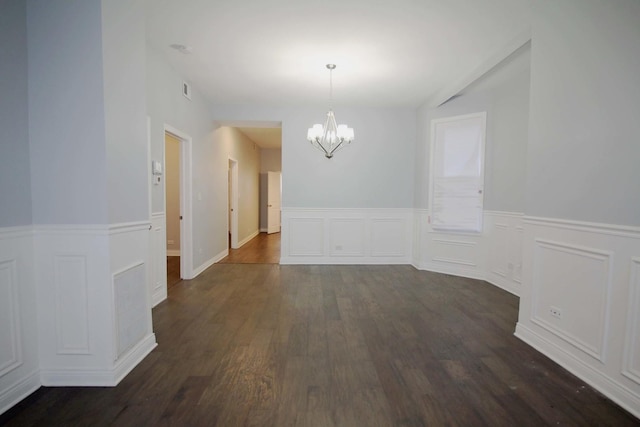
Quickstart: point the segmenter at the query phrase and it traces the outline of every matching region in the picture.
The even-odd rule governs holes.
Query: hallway
[[[219,263],[240,264],[279,264],[280,254],[281,233],[277,233],[269,234],[260,232],[257,236],[238,249],[229,249],[229,255],[221,260]]]

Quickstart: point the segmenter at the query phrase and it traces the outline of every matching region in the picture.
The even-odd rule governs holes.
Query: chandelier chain
[[[330,73],[330,81],[329,100],[329,109],[332,109],[333,107],[333,94],[332,79],[332,75],[333,69],[331,68],[329,69]]]

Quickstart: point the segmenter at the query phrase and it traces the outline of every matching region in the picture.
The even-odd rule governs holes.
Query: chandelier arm
[[[339,144],[338,144],[334,147],[331,150],[331,154],[332,154],[337,151],[339,151],[337,150],[343,146],[344,139],[342,138],[341,137]]]
[[[326,156],[329,156],[331,153],[328,151],[327,150],[320,141],[319,138],[316,137],[314,146],[324,152]]]

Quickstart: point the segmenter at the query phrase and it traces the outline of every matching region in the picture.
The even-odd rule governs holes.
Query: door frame
[[[180,140],[180,211],[182,218],[180,222],[180,273],[181,279],[188,280],[193,278],[193,253],[192,216],[192,138],[186,133],[172,126],[165,123],[163,135],[163,154],[162,158],[163,166],[163,170],[166,175],[166,164],[165,160],[166,156],[164,138],[167,133]],[[163,179],[163,187],[164,209],[166,216],[166,179]],[[166,258],[166,242],[164,242],[164,252]]]
[[[227,216],[227,229],[231,234],[231,248],[235,249],[239,248],[238,233],[238,204],[239,193],[238,189],[239,181],[239,177],[238,173],[239,165],[238,161],[232,157],[228,157],[228,179],[227,192],[230,186],[231,188],[231,194],[228,194],[227,201],[228,207],[227,213],[231,212]]]

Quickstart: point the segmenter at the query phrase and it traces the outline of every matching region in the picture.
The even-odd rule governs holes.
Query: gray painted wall
[[[121,223],[148,220],[149,215],[148,202],[148,181],[147,126],[145,85],[146,45],[144,0],[102,0],[102,39],[105,117],[108,207],[108,219],[110,223]]]
[[[223,161],[230,157],[238,162],[238,241],[241,242],[259,229],[259,185],[260,151],[254,142],[236,129],[231,127],[219,127],[214,134],[214,145],[222,147],[228,153],[228,157],[222,159]],[[227,185],[226,178],[223,184]]]
[[[429,189],[429,168],[430,126],[433,119],[485,111],[487,115],[485,158],[485,189],[484,210],[516,212],[524,212],[524,200],[526,151],[528,135],[530,61],[530,49],[527,45],[516,52],[488,74],[463,91],[462,95],[439,107],[430,109],[425,107],[418,110],[417,129],[419,142],[416,152],[416,167],[415,192],[416,208],[428,209]]]
[[[218,154],[213,143],[214,128],[208,103],[196,87],[192,86],[192,100],[186,99],[181,92],[183,78],[161,57],[160,53],[147,45],[146,57],[147,61],[146,74],[147,113],[150,117],[151,159],[162,160],[164,143],[164,125],[167,124],[189,135],[193,139],[192,146],[193,168],[192,172],[193,216],[193,266],[198,267],[226,248],[227,234],[226,206],[227,202],[226,179],[226,155]],[[152,212],[164,212],[164,196],[162,186],[152,186]],[[216,160],[224,157],[222,173]],[[224,182],[224,185],[213,185],[214,182]]]
[[[337,208],[411,208],[413,204],[413,156],[415,144],[415,111],[410,109],[335,108],[337,122],[347,124],[355,129],[355,142],[338,152],[332,159],[326,159],[322,153],[311,146],[306,140],[307,129],[315,123],[324,122],[326,115],[326,108],[292,108],[229,106],[217,106],[213,108],[214,120],[226,121],[243,120],[254,121],[258,120],[282,122],[282,182],[283,188],[282,207]]]
[[[104,224],[108,221],[107,198],[107,171],[105,137],[102,47],[101,0],[69,1],[34,1],[27,2],[28,47],[29,121],[33,222],[37,224]]]
[[[28,125],[27,46],[26,6],[24,1],[0,0],[0,128],[2,132],[0,136],[0,201],[0,227],[27,225],[31,224],[31,199],[29,145]]]
[[[640,3],[636,0],[620,0],[612,3],[593,0],[569,0],[561,2],[546,0],[534,3],[534,14],[531,83],[530,143],[528,147],[526,185],[526,211],[528,215],[636,226],[640,225],[640,166],[640,35]]]

